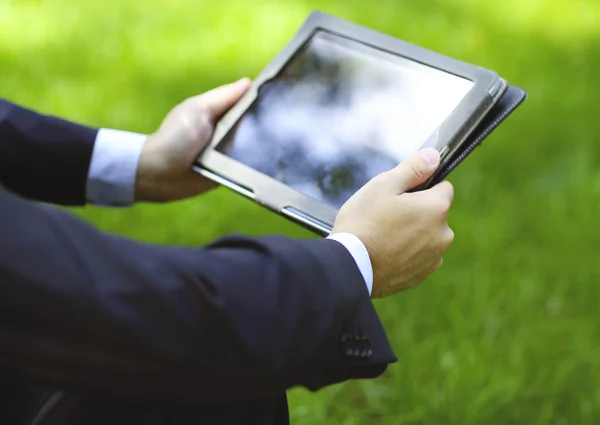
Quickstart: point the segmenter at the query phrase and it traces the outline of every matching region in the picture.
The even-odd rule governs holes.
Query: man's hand
[[[215,184],[192,171],[191,166],[203,148],[210,142],[216,122],[240,99],[250,86],[249,79],[243,79],[234,83],[216,88],[201,95],[189,98],[174,108],[166,117],[157,131],[149,137],[145,144],[140,157],[136,179],[135,194],[136,201],[163,202],[182,199],[196,195],[211,189]]]
[[[453,242],[454,235],[447,223],[446,219],[453,200],[453,186],[448,182],[443,182],[428,190],[412,193],[404,193],[427,180],[439,165],[439,154],[435,149],[427,147],[395,168],[374,178],[343,205],[336,219],[332,233],[348,232],[355,235],[363,242],[369,254],[373,268],[373,297],[383,297],[417,285],[435,270],[441,266],[443,253]]]

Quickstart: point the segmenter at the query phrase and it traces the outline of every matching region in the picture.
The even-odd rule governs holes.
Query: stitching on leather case
[[[485,129],[469,146],[448,166],[444,172],[440,174],[437,180],[441,181],[459,164],[505,119],[526,97],[526,93],[522,92],[520,96],[514,101],[488,126]]]

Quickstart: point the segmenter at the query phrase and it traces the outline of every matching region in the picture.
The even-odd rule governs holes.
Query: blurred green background
[[[455,203],[449,219],[457,238],[445,258],[444,267],[419,288],[375,303],[399,359],[379,380],[343,383],[313,394],[299,388],[289,392],[292,424],[600,424],[600,259],[600,232],[598,225],[600,190],[600,4],[597,0],[514,0],[492,1],[462,0],[302,0],[138,1],[0,0],[0,95],[40,111],[93,125],[151,133],[172,106],[189,96],[244,76],[254,77],[288,41],[310,11],[319,9],[456,58],[490,68],[529,92],[529,99],[450,178],[456,189]],[[166,206],[140,205],[130,209],[110,210],[88,207],[74,211],[104,229],[144,241],[196,246],[231,232],[253,235],[277,233],[311,238],[310,234],[222,188],[204,197]]]

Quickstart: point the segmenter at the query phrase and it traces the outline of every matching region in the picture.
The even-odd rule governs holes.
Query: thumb
[[[416,153],[404,161],[393,169],[389,171],[389,176],[393,181],[394,188],[399,194],[407,191],[425,182],[433,173],[438,167],[440,160],[439,152],[434,148],[425,148]]]
[[[250,86],[251,82],[249,78],[242,78],[236,82],[220,86],[208,91],[196,98],[200,104],[210,115],[213,120],[217,120],[223,116],[227,111],[237,103]]]

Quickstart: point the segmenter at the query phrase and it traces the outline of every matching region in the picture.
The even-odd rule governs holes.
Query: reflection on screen
[[[309,196],[337,208],[373,177],[392,168],[421,147],[435,144],[437,129],[464,97],[474,84],[470,81],[332,34],[319,32],[310,41],[286,66],[275,79],[262,86],[257,99],[217,149],[231,157]]]

